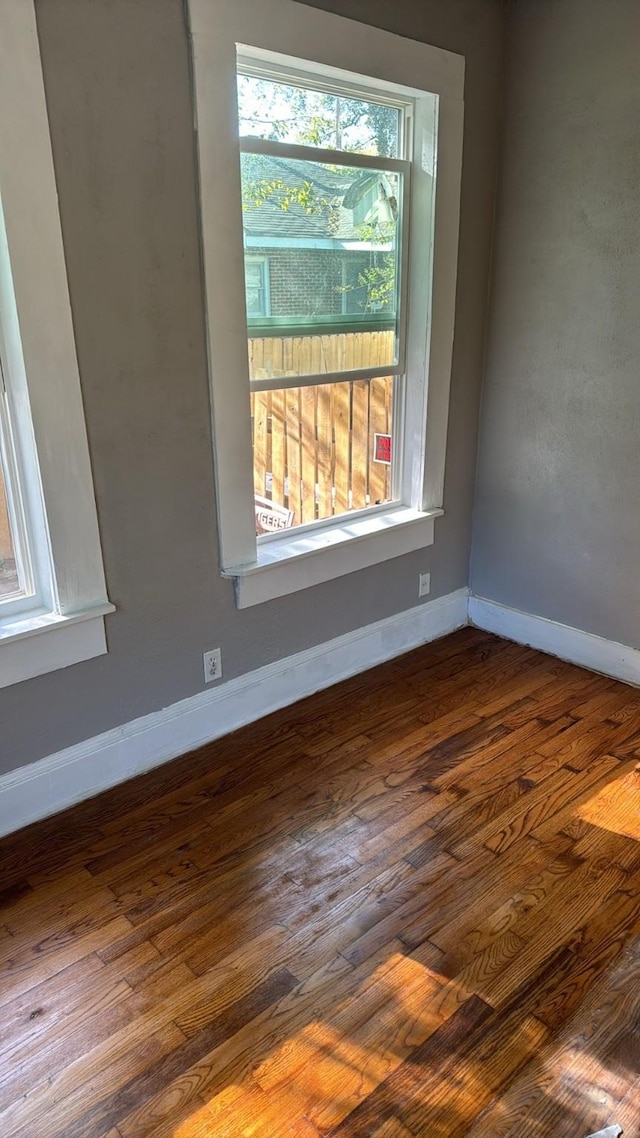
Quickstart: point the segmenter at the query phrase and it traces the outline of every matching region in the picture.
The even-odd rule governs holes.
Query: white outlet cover
[[[205,683],[209,683],[217,681],[222,678],[222,666],[221,649],[217,648],[203,653],[203,659],[204,679]]]
[[[418,596],[421,597],[428,595],[430,592],[430,572],[419,573],[419,587]]]

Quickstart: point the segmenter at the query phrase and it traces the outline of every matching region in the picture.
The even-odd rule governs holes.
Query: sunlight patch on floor
[[[622,836],[640,840],[640,770],[634,770],[610,782],[578,808],[577,815],[581,820]]]
[[[394,951],[370,975],[364,975],[350,996],[337,1003],[330,1019],[309,1021],[272,1048],[240,1084],[226,1087],[175,1129],[174,1138],[226,1135],[228,1126],[234,1135],[280,1134],[280,1127],[310,1123],[309,1132],[325,1131],[340,1122],[445,1021],[456,1005],[442,999],[446,989],[452,987],[425,964]]]
[[[246,1095],[244,1090],[239,1085],[230,1085],[217,1096],[218,1118],[214,1117],[208,1105],[203,1105],[197,1109],[182,1123],[175,1130],[173,1138],[211,1138],[219,1132],[223,1125],[228,1124],[233,1117],[234,1107],[238,1107]]]

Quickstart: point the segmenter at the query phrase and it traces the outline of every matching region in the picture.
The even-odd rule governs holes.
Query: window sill
[[[387,511],[336,523],[297,536],[292,531],[282,538],[258,546],[257,562],[223,570],[223,576],[234,579],[237,608],[245,608],[316,585],[433,544],[435,518],[444,514],[442,509],[419,511],[403,506],[397,506]]]
[[[107,602],[84,611],[67,616],[43,611],[23,615],[0,623],[0,688],[8,686],[103,654],[107,651],[103,616],[115,611],[114,606]]]

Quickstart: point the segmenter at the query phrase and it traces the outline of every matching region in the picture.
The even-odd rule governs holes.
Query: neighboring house
[[[306,332],[305,324],[327,324],[327,331],[356,327],[386,329],[395,326],[395,235],[396,191],[388,175],[329,167],[313,163],[253,154],[242,154],[246,301],[250,330],[259,336],[292,327]]]

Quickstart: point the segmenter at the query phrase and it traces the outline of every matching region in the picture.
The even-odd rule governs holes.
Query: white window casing
[[[73,329],[33,0],[4,0],[0,8],[0,350],[6,387],[6,410],[20,455],[21,492],[33,562],[34,590],[31,606],[0,606],[0,687],[106,652],[104,615],[113,611],[106,590]]]
[[[237,606],[253,605],[432,544],[435,518],[442,513],[445,458],[454,327],[462,153],[464,62],[461,56],[286,0],[189,0],[194,75],[210,381],[211,387],[221,572],[235,580]],[[396,481],[398,500],[388,505],[316,523],[300,532],[290,530],[273,538],[256,540],[243,262],[242,207],[236,89],[237,54],[277,68],[292,67],[338,84],[358,85],[386,98],[411,101],[411,193],[405,271],[407,297],[401,297],[401,313],[407,316],[403,406],[399,410],[402,423]],[[372,165],[377,160],[353,157],[353,162]]]

